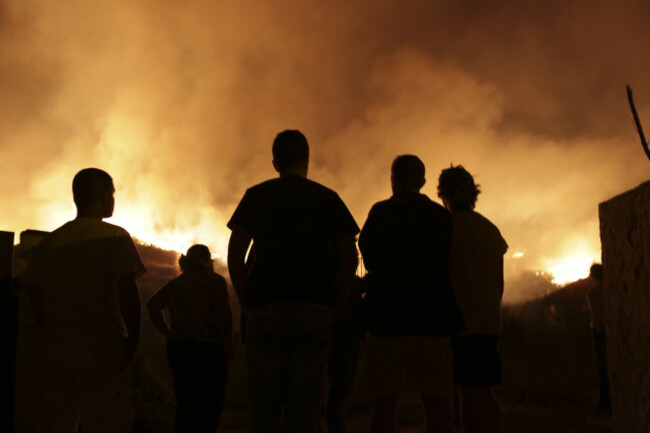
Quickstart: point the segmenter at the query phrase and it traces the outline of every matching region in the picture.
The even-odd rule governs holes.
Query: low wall
[[[614,428],[616,432],[650,432],[650,181],[634,189],[611,199],[599,205],[600,226],[604,272],[606,329],[608,342],[607,350],[613,412]]]

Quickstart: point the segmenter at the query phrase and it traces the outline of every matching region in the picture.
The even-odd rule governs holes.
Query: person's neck
[[[279,173],[280,178],[288,177],[292,176],[296,176],[304,178],[308,177],[307,176],[307,168],[295,167],[290,167],[286,169],[285,169],[280,172]]]
[[[402,187],[398,188],[393,188],[393,195],[402,194],[406,193],[409,194],[420,194],[420,189],[418,188],[407,188]]]
[[[106,217],[103,211],[99,209],[90,208],[88,209],[78,209],[77,212],[76,219],[82,219],[80,218],[91,219],[96,219],[101,220]]]

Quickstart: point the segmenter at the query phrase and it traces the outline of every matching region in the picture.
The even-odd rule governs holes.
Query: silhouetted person
[[[391,173],[392,197],[373,206],[360,235],[359,245],[370,280],[362,311],[364,320],[370,332],[368,339],[368,369],[370,390],[373,400],[371,427],[373,433],[396,432],[396,411],[399,395],[404,385],[419,393],[425,410],[427,432],[452,432],[452,374],[449,336],[464,329],[463,321],[455,301],[448,269],[452,231],[450,212],[419,192],[425,183],[425,166],[415,155],[401,155],[393,161]]]
[[[178,260],[182,271],[180,276],[171,280],[156,293],[146,304],[153,324],[160,333],[167,338],[167,358],[173,378],[177,407],[175,429],[176,433],[214,433],[218,426],[225,399],[229,358],[232,354],[232,319],[226,281],[223,277],[213,271],[213,263],[209,249],[204,245],[194,245]],[[164,318],[163,309],[169,310],[170,323]]]
[[[105,432],[109,433],[128,432],[134,419],[130,395],[130,380],[127,368],[133,358],[140,336],[140,301],[135,278],[145,270],[132,239],[124,229],[101,220],[113,215],[114,203],[114,187],[111,177],[104,171],[88,167],[75,175],[72,186],[74,201],[77,208],[77,217],[54,231],[43,239],[24,276],[29,286],[34,315],[42,331],[43,395],[39,413],[41,425],[39,432],[76,433],[81,425],[84,433]]]
[[[361,343],[364,338],[364,330],[355,314],[355,310],[362,299],[365,283],[364,279],[355,277],[350,294],[344,307],[334,323],[332,338],[332,345],[329,357],[327,369],[329,388],[328,388],[325,417],[329,433],[342,433],[346,432],[344,417],[344,405],[347,401],[353,386],[358,364]]]
[[[501,331],[501,302],[503,291],[503,256],[507,250],[507,245],[496,226],[474,210],[477,197],[480,191],[473,178],[461,165],[442,170],[439,179],[438,194],[452,214],[453,226],[453,237],[450,269],[454,290],[467,327],[466,332],[452,338],[452,350],[454,370],[454,381],[460,391],[462,424],[465,433],[501,431],[500,409],[492,387],[501,383],[501,363],[496,344]]]
[[[228,224],[232,231],[228,254],[229,271],[246,320],[246,349],[249,371],[249,412],[251,433],[267,432],[311,433],[317,431],[322,395],[322,389],[332,330],[333,311],[342,305],[357,267],[355,240],[358,227],[345,205],[336,193],[306,178],[309,158],[309,146],[303,134],[294,129],[279,133],[272,144],[273,165],[280,176],[252,187],[247,190]],[[247,273],[244,259],[252,239],[255,246],[255,261]]]
[[[590,276],[595,283],[593,287],[587,293],[587,301],[589,309],[591,315],[590,326],[592,330],[598,366],[599,388],[599,401],[595,411],[598,413],[607,413],[611,412],[611,408],[607,358],[606,353],[606,346],[607,342],[604,323],[604,301],[603,268],[601,264],[593,264],[590,269]]]

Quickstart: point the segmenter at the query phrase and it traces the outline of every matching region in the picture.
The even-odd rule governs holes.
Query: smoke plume
[[[28,228],[51,230],[74,216],[70,187],[72,177],[82,167],[97,166],[110,172],[116,183],[116,211],[113,220],[144,241],[183,251],[194,241],[210,244],[217,255],[224,255],[229,232],[224,224],[247,187],[275,175],[270,162],[271,141],[277,132],[289,128],[302,129],[311,143],[310,177],[338,191],[361,226],[372,203],[390,195],[389,167],[396,154],[418,154],[427,166],[426,194],[435,199],[438,172],[452,163],[464,165],[483,187],[476,209],[497,223],[510,246],[506,268],[510,277],[527,270],[556,271],[572,257],[586,267],[600,256],[597,203],[647,180],[649,169],[632,126],[624,92],[626,82],[633,87],[641,119],[650,125],[650,87],[647,83],[650,3],[643,1],[546,0],[485,2],[470,0],[275,1],[245,0],[233,4],[200,0],[190,2],[69,0],[65,2],[0,0],[0,131],[2,154],[0,229],[18,231]]]

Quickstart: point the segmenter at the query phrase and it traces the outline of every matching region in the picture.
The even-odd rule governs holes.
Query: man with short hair
[[[361,310],[361,318],[370,332],[368,339],[368,372],[373,404],[371,422],[371,433],[394,433],[397,427],[396,410],[400,392],[405,385],[419,394],[425,410],[426,432],[451,432],[453,428],[451,407],[452,387],[452,375],[449,336],[464,329],[463,321],[455,301],[448,270],[452,230],[449,212],[420,192],[425,183],[425,166],[416,155],[401,155],[394,160],[391,170],[392,197],[373,206],[360,234],[359,245],[369,277],[369,285]]]
[[[313,433],[317,431],[322,397],[322,387],[330,343],[334,314],[344,303],[357,266],[355,239],[358,227],[344,203],[335,192],[306,178],[309,159],[309,146],[303,134],[295,129],[279,133],[272,144],[273,165],[280,176],[247,189],[228,224],[232,231],[228,252],[228,268],[246,320],[246,349],[249,371],[249,428],[252,433],[264,432]],[[255,247],[255,259],[248,271],[245,264],[245,257],[252,240]]]
[[[37,248],[35,256],[25,273],[24,279],[29,288],[35,318],[42,331],[44,380],[43,387],[43,400],[40,407],[41,428],[38,432],[77,433],[81,424],[84,432],[102,432],[111,433],[128,432],[133,422],[133,412],[130,394],[130,379],[126,370],[134,355],[140,336],[140,301],[135,278],[145,271],[131,236],[123,228],[101,221],[113,215],[114,203],[114,185],[109,173],[95,168],[88,168],[78,172],[73,181],[73,194],[78,216],[46,236]]]
[[[454,382],[460,389],[462,425],[465,433],[501,432],[501,425],[499,405],[492,387],[500,384],[502,379],[501,363],[497,347],[498,338],[501,332],[501,301],[504,287],[503,270],[503,257],[508,247],[496,226],[486,218],[474,210],[477,197],[480,191],[471,174],[461,166],[451,167],[441,171],[437,193],[451,213],[453,224],[453,238],[450,265],[451,278],[458,303],[468,328],[463,334],[452,337],[452,352],[454,372]]]

